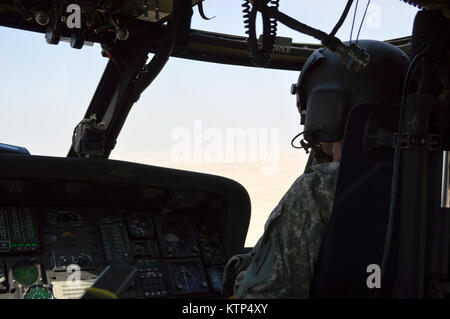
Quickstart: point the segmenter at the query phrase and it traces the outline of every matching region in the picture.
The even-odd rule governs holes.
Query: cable
[[[275,18],[279,22],[292,29],[299,32],[313,37],[321,41],[328,38],[328,34],[320,30],[311,27],[298,21],[287,15],[277,10],[269,7],[267,12],[269,16]]]
[[[352,39],[352,37],[354,25],[356,17],[357,10],[359,2],[359,0],[357,0],[355,7],[355,9],[352,23],[350,37],[350,41],[349,41],[351,45]]]
[[[356,46],[358,43],[358,41],[361,29],[365,19],[368,8],[370,4],[371,0],[368,0],[368,2],[366,6],[362,20],[360,26],[357,36],[356,41]]]
[[[263,51],[256,49],[257,43],[255,29],[255,23],[256,11],[262,11],[264,29],[266,30],[267,20],[271,21],[273,19],[296,31],[313,37],[321,41],[322,45],[330,50],[339,54],[342,58],[342,62],[346,65],[347,69],[352,69],[357,72],[366,67],[370,57],[365,50],[354,46],[350,47],[344,44],[336,37],[302,23],[283,13],[273,6],[269,7],[265,6],[261,8],[254,5],[250,10],[249,0],[245,0],[243,5],[244,11],[244,23],[247,29],[248,39],[250,46],[252,53],[253,64],[265,66],[270,59],[270,51],[264,49],[266,42],[272,45],[276,35],[266,34],[271,32],[265,31],[263,35]]]
[[[295,136],[294,137],[291,141],[291,145],[293,148],[300,149],[304,149],[307,154],[309,153],[309,149],[312,148],[312,144],[305,140],[304,139],[300,140],[300,145],[302,146],[297,146],[294,144],[295,140],[305,133],[305,131],[300,133]]]
[[[198,4],[198,8],[200,16],[205,20],[210,20],[215,18],[217,16],[214,16],[210,18],[207,17],[204,12],[203,3],[201,0]]]
[[[339,20],[329,35],[330,37],[335,36],[335,35],[340,28],[344,22],[353,3],[353,0],[348,0],[347,4]]]
[[[402,124],[406,107],[406,102],[408,86],[410,81],[411,75],[415,68],[417,62],[425,53],[429,46],[427,46],[413,58],[408,69],[403,86],[399,118],[398,135],[398,139],[395,148],[393,175],[391,187],[391,194],[389,212],[387,229],[384,248],[381,269],[381,277],[383,281],[386,270],[389,256],[395,219],[395,214],[399,179],[400,155],[400,141],[402,133]],[[378,296],[379,289],[376,289],[373,298],[377,298]]]
[[[244,26],[248,35],[248,42],[250,47],[253,66],[266,66],[270,63],[271,55],[275,41],[277,29],[277,20],[268,14],[268,10],[271,9],[278,11],[279,5],[279,0],[262,0],[254,2],[250,6],[250,0],[244,0],[243,7]],[[260,46],[256,34],[256,19],[258,10],[261,14],[263,27],[262,42]]]
[[[291,141],[291,146],[294,148],[298,149],[302,149],[304,147],[302,146],[296,146],[294,143],[294,141],[302,135],[305,133],[303,132],[300,133],[293,137],[293,139]]]

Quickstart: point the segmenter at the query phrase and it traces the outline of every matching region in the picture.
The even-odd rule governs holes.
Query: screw
[[[44,11],[37,11],[35,15],[35,20],[38,24],[43,26],[48,24],[50,19],[48,13]]]

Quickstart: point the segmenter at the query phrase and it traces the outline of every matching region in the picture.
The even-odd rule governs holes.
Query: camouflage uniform
[[[339,166],[339,162],[329,162],[317,164],[313,154],[304,174],[297,179],[271,214],[265,225],[265,230],[263,235],[250,253],[234,256],[228,262],[225,268],[223,289],[225,294],[233,294],[238,298],[309,298],[310,284],[313,277],[314,265],[317,259],[324,231],[331,214]]]

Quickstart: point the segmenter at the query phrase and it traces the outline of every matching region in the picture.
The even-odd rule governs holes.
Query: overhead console
[[[222,177],[110,160],[96,159],[62,158],[0,154],[0,299],[79,298],[107,266],[117,264],[134,266],[137,270],[137,275],[123,298],[220,298],[223,268],[228,258],[242,251],[250,218],[250,204],[248,195],[244,188],[236,182]]]

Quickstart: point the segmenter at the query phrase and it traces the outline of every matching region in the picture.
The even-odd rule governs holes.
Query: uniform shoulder
[[[312,166],[305,170],[304,174],[299,177],[294,184],[300,185],[305,184],[309,186],[320,184],[326,181],[331,180],[336,180],[338,175],[339,167],[340,162],[328,162],[326,163],[316,164]]]
[[[334,190],[336,185],[340,162],[328,162],[326,163],[317,164],[308,168],[305,173],[298,177],[284,196],[281,202],[288,202],[300,200],[303,201],[313,201],[318,199],[322,193],[332,193],[334,196]]]
[[[322,174],[328,174],[332,173],[332,174],[336,173],[336,175],[339,168],[340,162],[326,162],[328,163],[323,163],[314,165],[305,170],[305,174],[303,175],[311,174],[315,174],[319,175]]]

